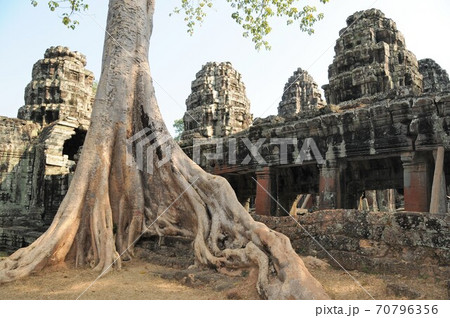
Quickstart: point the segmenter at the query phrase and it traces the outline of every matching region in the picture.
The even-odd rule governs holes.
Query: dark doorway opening
[[[65,141],[63,148],[63,155],[68,155],[69,160],[75,160],[75,156],[78,152],[80,148],[83,144],[86,136],[86,132],[87,131],[76,128],[78,129],[75,129],[75,134],[69,139]]]

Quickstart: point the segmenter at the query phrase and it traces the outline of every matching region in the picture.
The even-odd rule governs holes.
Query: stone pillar
[[[259,215],[273,215],[276,205],[275,201],[276,197],[275,188],[273,184],[273,174],[271,171],[270,167],[265,167],[260,170],[256,172],[257,187],[256,191],[255,206],[255,213]]]
[[[377,190],[366,190],[365,192],[369,207],[369,211],[378,212],[379,210],[379,205],[377,199]]]
[[[388,202],[387,209],[388,207],[388,212],[395,212],[396,210],[396,190],[394,189],[389,189],[387,190],[388,194]]]
[[[430,191],[431,185],[429,172],[430,166],[429,162],[424,153],[418,152],[410,152],[402,154],[401,159],[403,163],[404,189],[404,193],[405,211],[424,212],[428,212],[430,204]]]
[[[446,213],[447,208],[446,187],[445,177],[444,170],[444,156],[445,152],[444,147],[440,146],[434,153],[435,163],[435,167],[432,187],[430,209],[430,213],[436,214],[441,213]]]
[[[336,209],[341,207],[341,198],[340,175],[340,170],[336,161],[327,161],[325,165],[320,168],[319,191],[320,196],[319,203],[319,209]]]
[[[387,189],[385,190],[377,190],[376,193],[376,197],[378,205],[378,210],[384,212],[395,212],[396,210],[396,190],[394,189]]]

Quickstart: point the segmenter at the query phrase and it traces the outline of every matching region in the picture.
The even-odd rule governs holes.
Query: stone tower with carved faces
[[[71,51],[66,47],[58,46],[47,49],[43,58],[34,64],[32,72],[32,80],[27,86],[25,90],[25,106],[21,107],[18,112],[18,118],[33,121],[44,125],[69,116],[81,119],[89,119],[91,113],[93,101],[93,91],[92,87],[94,79],[93,73],[85,69],[86,63],[86,57],[80,53]]]
[[[242,80],[241,74],[235,70],[229,62],[222,63],[208,62],[196,75],[196,79],[191,83],[192,91],[186,101],[187,109],[183,119],[185,130],[182,137],[183,140],[188,140],[194,138],[199,138],[222,137],[239,132],[249,127],[252,121],[252,116],[250,113],[250,103],[246,96],[245,86]]]
[[[298,68],[289,79],[284,88],[282,99],[278,108],[278,115],[285,117],[305,112],[312,111],[322,107],[326,104],[323,100],[322,96],[317,84],[308,72]]]
[[[370,104],[374,101],[381,99],[398,96],[417,96],[423,92],[423,80],[419,70],[418,62],[414,54],[406,49],[404,36],[398,30],[395,22],[387,18],[380,10],[372,9],[364,11],[356,12],[347,19],[347,27],[340,31],[340,36],[336,42],[333,62],[329,67],[329,84],[324,86],[327,103],[343,106],[347,104]]]

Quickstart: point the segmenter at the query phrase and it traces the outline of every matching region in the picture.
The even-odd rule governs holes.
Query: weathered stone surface
[[[236,133],[249,127],[253,118],[250,112],[250,103],[246,97],[245,86],[239,73],[235,70],[229,62],[223,63],[210,62],[203,66],[201,70],[196,74],[196,78],[192,83],[192,92],[186,101],[187,109],[183,119],[184,121],[185,130],[181,138],[183,140],[189,140],[195,137],[221,137]]]
[[[418,61],[419,66],[419,70],[423,77],[423,86],[424,92],[442,92],[446,90],[450,90],[450,82],[449,77],[447,71],[441,68],[439,64],[438,64],[432,59],[426,58],[428,59],[423,59]]]
[[[63,47],[52,47],[46,51],[45,58],[34,65],[32,82],[25,89],[25,101],[27,105],[19,109],[19,117],[29,120],[0,117],[0,141],[2,146],[0,150],[0,247],[12,250],[29,244],[42,233],[52,220],[67,191],[89,123],[92,100],[92,73],[84,69],[86,62],[85,56]]]
[[[311,118],[292,117],[288,119],[276,116],[270,116],[264,119],[257,119],[249,129],[224,138],[224,153],[223,160],[205,162],[199,164],[209,171],[219,171],[221,165],[238,169],[254,169],[249,166],[243,167],[238,163],[249,154],[249,149],[238,142],[236,150],[237,164],[232,166],[228,164],[228,138],[242,138],[247,137],[254,143],[261,138],[268,138],[259,150],[268,165],[280,165],[279,145],[270,143],[269,138],[297,138],[297,143],[288,146],[288,163],[293,164],[306,138],[312,138],[315,142],[324,159],[329,160],[360,159],[364,161],[374,159],[378,169],[386,169],[390,168],[381,166],[380,156],[385,158],[396,157],[399,164],[402,153],[410,151],[428,151],[436,149],[440,144],[444,143],[446,151],[450,151],[450,145],[448,141],[450,134],[450,126],[445,123],[450,117],[438,112],[438,108],[448,106],[441,96],[424,95],[420,98],[406,98],[388,99],[375,103],[368,107],[327,113]],[[215,145],[202,147],[202,153],[214,153]],[[304,163],[314,162],[316,158],[312,157]],[[250,164],[257,163],[253,159]],[[189,151],[187,144],[185,149]]]
[[[356,208],[361,205],[370,210],[393,211],[400,209],[424,212],[429,210],[434,161],[432,152],[441,147],[445,149],[443,173],[448,196],[450,168],[450,99],[448,91],[434,91],[422,92],[422,79],[415,56],[406,49],[405,42],[395,23],[378,10],[373,9],[353,14],[347,21],[347,28],[342,31],[336,45],[336,56],[330,68],[330,85],[325,88],[332,103],[339,104],[315,107],[315,86],[306,73],[298,70],[285,86],[286,93],[280,105],[280,116],[257,118],[249,128],[223,138],[223,157],[212,160],[206,155],[218,152],[215,144],[201,146],[199,165],[209,172],[221,175],[232,181],[233,186],[242,202],[256,202],[256,212],[277,215],[285,214],[280,207],[275,207],[261,196],[276,198],[287,211],[296,210],[292,205],[300,194],[309,195],[313,198],[310,209],[339,208]],[[267,169],[270,171],[270,195],[253,187],[248,192],[248,181]],[[253,145],[263,140],[258,146],[260,160],[250,153],[249,145],[243,142],[247,137]],[[193,153],[192,143],[187,141],[181,145],[190,157]],[[432,66],[434,82],[439,84],[437,66]],[[363,193],[371,194],[371,199],[363,198]],[[303,152],[304,158],[297,160]],[[282,140],[288,144],[280,145]]]
[[[48,124],[59,119],[62,119],[68,116],[79,118],[89,119],[92,107],[94,97],[92,87],[94,79],[93,73],[85,69],[86,63],[86,57],[80,53],[71,51],[66,47],[59,46],[49,48],[45,53],[44,59],[39,60],[33,67],[32,76],[32,80],[25,89],[25,105],[19,109],[18,118],[29,120],[44,124]]]
[[[434,275],[446,277],[450,274],[450,228],[449,223],[441,218],[426,213],[388,212],[368,212],[353,210],[326,210],[295,217],[271,217],[254,215],[255,219],[288,236],[291,240],[294,249],[302,255],[311,255],[328,259],[331,266],[338,266],[323,250],[317,243],[318,242],[338,261],[348,270],[354,269],[382,273],[402,273],[428,275]]]
[[[347,19],[347,27],[340,31],[340,38],[336,41],[334,62],[329,66],[329,84],[324,86],[327,102],[344,107],[370,104],[374,101],[388,97],[415,95],[421,94],[423,90],[422,78],[415,55],[406,49],[404,37],[397,29],[395,22],[387,18],[380,10],[371,9],[364,11],[357,12]]]
[[[4,226],[7,223],[11,223],[16,212],[20,214],[22,209],[27,210],[31,204],[32,191],[30,187],[32,183],[35,153],[35,149],[29,146],[37,139],[41,129],[40,125],[29,121],[0,117],[0,142],[2,146],[0,149],[0,226]],[[22,222],[22,220],[16,219],[15,222]]]
[[[32,231],[29,224],[28,226],[24,226],[4,227],[0,226],[0,247],[2,251],[13,252],[18,249],[29,245],[35,241],[45,231],[46,227],[34,227]]]
[[[283,93],[282,100],[279,105],[278,110],[278,116],[288,117],[303,112],[313,111],[324,106],[326,104],[322,99],[321,93],[316,82],[308,72],[298,68],[289,79],[284,88]]]

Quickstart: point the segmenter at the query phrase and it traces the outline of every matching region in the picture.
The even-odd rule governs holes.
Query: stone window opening
[[[40,107],[40,111],[33,112],[31,116],[31,120],[36,121],[34,122],[42,123],[44,118],[45,112],[45,107]]]
[[[59,119],[59,110],[46,110],[45,113],[45,123],[49,124]]]
[[[47,64],[42,64],[41,67],[41,72],[42,72],[44,76],[48,75],[49,67],[49,65]]]
[[[80,81],[80,74],[77,72],[73,70],[70,70],[67,77],[72,80],[78,82]]]
[[[63,150],[63,155],[67,155],[69,160],[75,161],[75,156],[78,152],[80,147],[82,147],[83,144],[86,136],[86,131],[78,128],[76,130],[75,128],[75,133],[71,138],[66,140],[64,143]]]
[[[399,64],[403,64],[404,62],[404,57],[402,53],[399,53],[398,56],[398,60]]]

